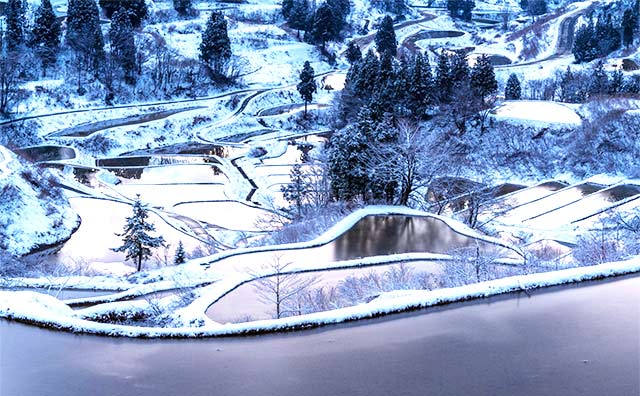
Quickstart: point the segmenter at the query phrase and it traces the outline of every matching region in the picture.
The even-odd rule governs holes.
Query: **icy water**
[[[106,338],[50,331],[0,320],[0,395],[5,396],[58,395],[73,396],[98,395],[254,395],[268,396],[305,395],[421,395],[561,395],[566,396],[639,395],[640,386],[640,276],[573,286],[530,292],[531,296],[516,294],[354,323],[295,333],[255,337],[199,340],[141,340]]]
[[[413,253],[447,253],[453,250],[468,247],[478,247],[481,252],[495,252],[498,247],[457,233],[441,220],[429,217],[398,216],[368,216],[360,220],[349,230],[330,243],[313,248],[259,252],[232,256],[222,260],[212,263],[213,267],[233,267],[240,271],[254,268],[267,267],[277,261],[281,263],[294,263],[309,267],[319,267],[329,262],[349,260],[368,257],[394,254]],[[504,252],[503,256],[507,256],[510,252]]]

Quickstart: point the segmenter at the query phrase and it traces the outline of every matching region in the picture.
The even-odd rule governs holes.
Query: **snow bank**
[[[541,127],[556,125],[560,127],[564,126],[569,127],[581,125],[582,121],[580,117],[574,110],[563,104],[555,102],[524,100],[522,101],[506,101],[493,110],[493,117],[497,120],[502,120],[512,122],[518,124],[524,124]]]
[[[211,322],[201,327],[161,328],[140,327],[95,323],[78,318],[75,313],[54,298],[29,292],[0,292],[0,317],[71,331],[110,336],[145,337],[207,337],[250,334],[300,329],[375,317],[388,314],[492,296],[507,293],[622,275],[640,272],[640,258],[635,258],[630,260],[552,272],[512,277],[460,287],[425,291],[407,291],[386,293],[369,303],[341,309],[288,318],[258,321],[246,323],[219,325]]]
[[[80,219],[73,210],[59,188],[55,184],[57,179],[51,172],[26,165],[17,160],[16,156],[4,147],[0,146],[0,194],[2,198],[0,205],[0,247],[13,255],[24,255],[40,248],[57,244],[69,238],[73,232],[79,225]]]

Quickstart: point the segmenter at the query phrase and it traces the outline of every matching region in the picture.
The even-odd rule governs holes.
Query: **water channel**
[[[191,340],[144,340],[107,338],[50,331],[0,319],[0,396],[61,395],[207,395],[369,395],[561,395],[566,396],[639,395],[640,388],[640,276],[634,276],[528,292],[531,296],[515,294],[320,329],[255,337]]]

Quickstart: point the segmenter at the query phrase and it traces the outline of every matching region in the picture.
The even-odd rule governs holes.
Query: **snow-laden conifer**
[[[139,194],[134,202],[132,216],[126,218],[126,223],[122,233],[116,235],[122,237],[123,244],[120,247],[111,249],[116,252],[122,252],[126,253],[126,260],[135,260],[137,271],[141,270],[142,262],[148,259],[152,256],[152,249],[159,247],[164,245],[164,238],[161,236],[155,237],[148,234],[155,231],[155,227],[148,219],[148,209],[141,201]]]

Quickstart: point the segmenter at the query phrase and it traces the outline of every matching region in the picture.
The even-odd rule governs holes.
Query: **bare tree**
[[[305,275],[298,274],[290,270],[291,262],[285,263],[281,263],[281,256],[275,256],[273,262],[268,265],[265,269],[271,275],[259,277],[257,275],[254,284],[255,289],[261,301],[275,307],[275,318],[290,316],[302,313],[302,307],[298,304],[300,300],[298,298],[301,294],[307,292],[317,281],[317,276]]]
[[[7,53],[0,56],[0,114],[5,115],[10,112],[14,104],[20,98],[19,75],[23,69],[23,66],[19,56],[15,53]]]

